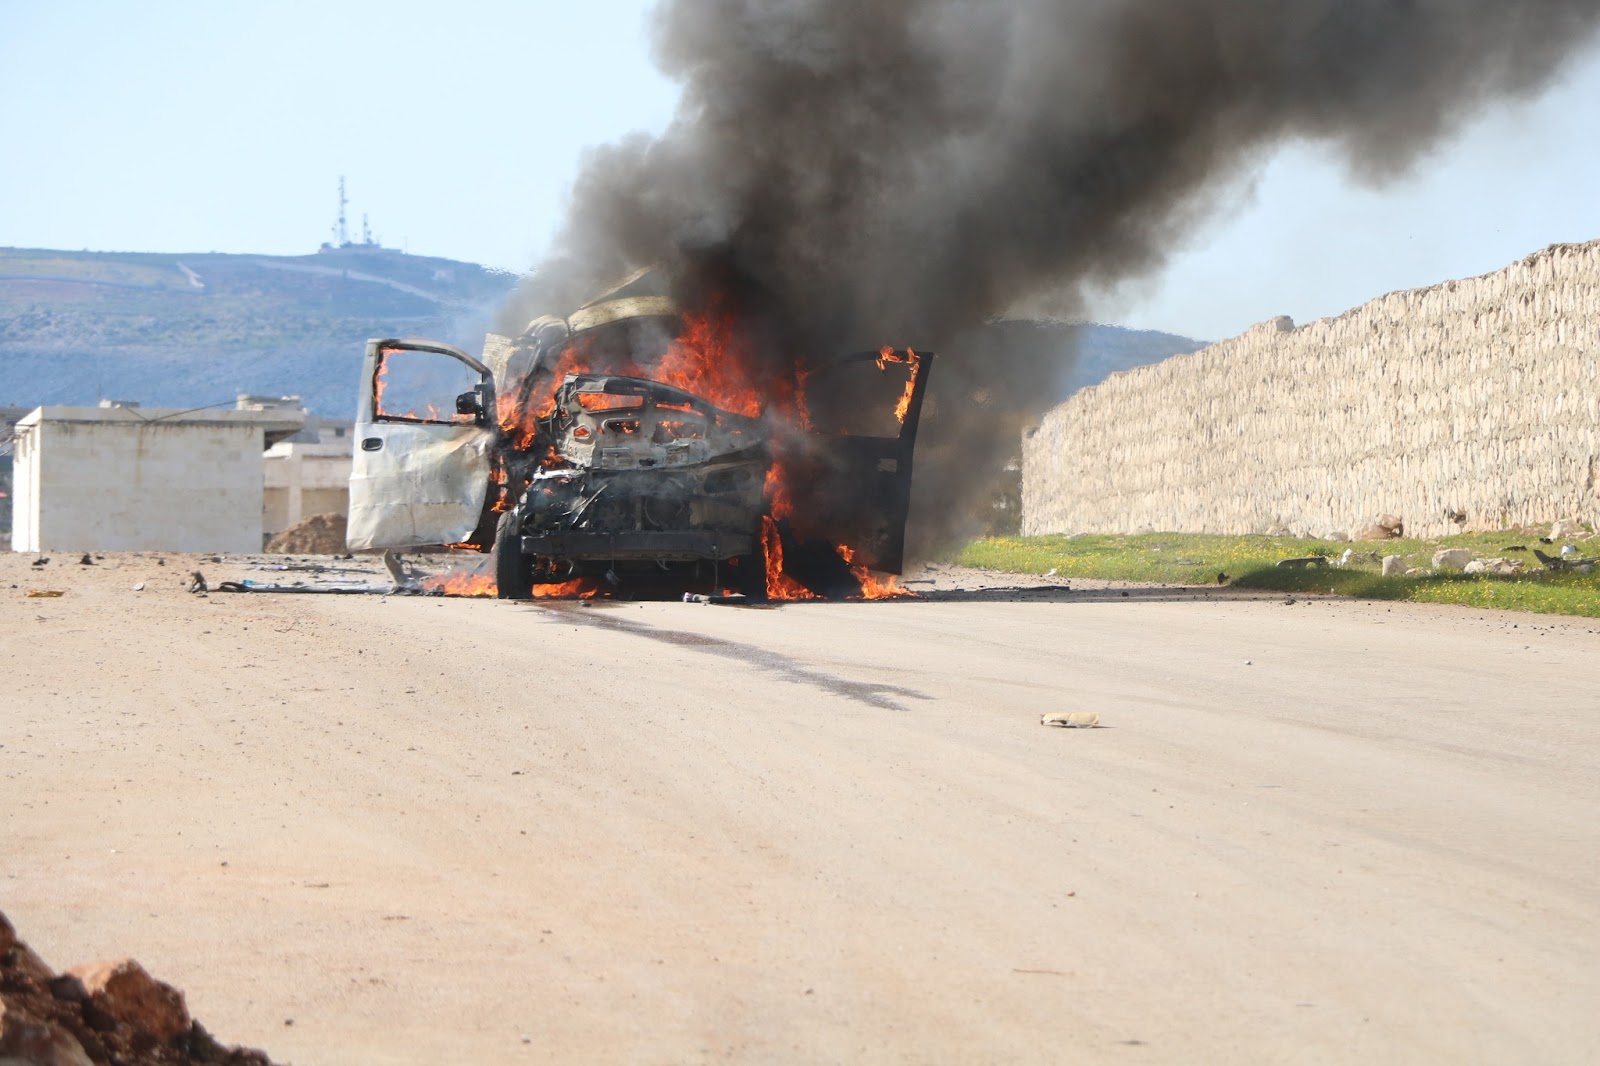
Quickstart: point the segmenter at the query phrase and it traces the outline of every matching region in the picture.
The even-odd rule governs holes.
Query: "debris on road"
[[[1041,719],[1042,725],[1066,728],[1100,728],[1100,715],[1096,712],[1058,712],[1044,714]]]
[[[26,594],[26,598],[59,598],[64,596],[64,592],[60,590],[53,590],[39,589],[30,591]]]
[[[398,592],[405,590],[414,590],[420,587],[420,574],[406,564],[398,553],[392,550],[384,550],[381,557],[384,567],[394,581],[394,590]]]
[[[278,584],[264,585],[247,580],[242,582],[220,582],[214,591],[236,593],[306,594],[353,595],[442,595],[442,593],[431,593],[412,587],[394,589],[365,585],[284,585]]]
[[[204,576],[200,571],[196,570],[191,573],[191,581],[187,588],[188,592],[197,594],[204,593],[209,591],[209,587]]]

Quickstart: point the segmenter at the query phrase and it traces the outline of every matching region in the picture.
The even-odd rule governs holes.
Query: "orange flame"
[[[913,397],[921,366],[912,349],[908,348],[902,356],[889,346],[884,346],[880,351],[876,362],[880,371],[886,371],[890,363],[908,364],[910,369],[904,390],[894,412],[897,421],[903,425]]]
[[[423,579],[422,586],[425,590],[453,597],[493,597],[498,593],[494,576],[484,573],[475,573],[468,570],[459,570],[436,575]],[[591,599],[600,594],[601,588],[597,580],[581,578],[555,584],[532,584],[531,593],[535,599]]]
[[[594,599],[600,591],[599,585],[592,579],[580,578],[557,584],[533,584],[532,589],[533,597],[539,599],[547,598],[558,599],[563,598]]]
[[[518,450],[530,448],[538,431],[538,421],[554,413],[556,392],[563,379],[569,374],[587,373],[591,369],[590,348],[589,344],[574,344],[564,350],[552,372],[552,385],[548,394],[537,403],[519,407],[513,394],[501,394],[497,400],[497,417],[502,431],[512,439],[512,446]],[[541,462],[541,466],[550,466],[550,462]]]
[[[434,575],[423,580],[422,587],[428,591],[441,592],[446,596],[465,597],[493,597],[496,593],[496,583],[493,575],[460,571],[453,571],[442,574]]]
[[[384,348],[380,350],[378,364],[374,384],[374,418],[384,413],[383,402],[383,394],[387,386],[386,376],[388,367],[388,356],[397,349]]]
[[[784,572],[782,543],[775,518],[765,515],[762,527],[762,539],[766,563],[766,584],[768,599],[784,601],[809,600],[819,598]]]
[[[863,566],[854,565],[855,551],[847,545],[837,545],[839,555],[849,567],[862,589],[861,600],[872,600],[906,598],[919,598],[917,594],[900,586],[898,578],[893,575],[879,574]]]
[[[670,347],[653,375],[655,379],[694,394],[729,412],[754,417],[761,415],[763,398],[750,377],[752,361],[733,336],[733,317],[711,310],[704,313],[684,315],[684,330]]]

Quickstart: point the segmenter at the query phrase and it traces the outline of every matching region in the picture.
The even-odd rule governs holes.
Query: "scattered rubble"
[[[1431,568],[1435,570],[1445,569],[1459,571],[1463,570],[1473,557],[1473,553],[1469,549],[1461,548],[1443,549],[1434,553],[1431,560]]]
[[[1401,576],[1405,574],[1407,568],[1403,557],[1398,555],[1385,555],[1382,560],[1382,575],[1386,577]]]
[[[324,513],[310,516],[273,536],[264,549],[273,554],[324,555],[340,555],[346,552],[346,535],[347,521],[345,516],[337,513]]]
[[[1474,559],[1465,564],[1462,572],[1469,573],[1513,574],[1523,571],[1523,565],[1521,561],[1497,557],[1486,559]]]
[[[1553,557],[1537,549],[1532,550],[1534,555],[1546,571],[1572,571],[1589,574],[1600,561],[1600,558],[1582,558],[1573,546],[1565,545],[1560,556]]]
[[[56,974],[18,937],[8,920],[0,913],[0,1062],[48,1066],[118,1066],[137,1063],[152,1066],[272,1066],[270,1058],[259,1050],[222,1046],[188,1013],[182,992],[150,976],[135,960],[125,959],[78,967],[61,974]]]

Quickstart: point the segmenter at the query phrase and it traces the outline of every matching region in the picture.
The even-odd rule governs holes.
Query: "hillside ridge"
[[[0,405],[91,404],[106,397],[181,408],[230,402],[237,393],[300,396],[310,410],[326,416],[349,417],[354,408],[364,341],[373,336],[426,336],[477,353],[499,307],[515,287],[517,275],[445,258],[413,255],[373,245],[351,245],[298,256],[205,252],[106,252],[0,247]],[[1036,347],[1068,369],[1059,386],[1061,398],[1112,373],[1197,349],[1202,342],[1175,335],[1090,324],[1012,319],[985,326],[986,344],[1001,337]]]

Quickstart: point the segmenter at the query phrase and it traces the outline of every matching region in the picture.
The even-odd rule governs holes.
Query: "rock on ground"
[[[18,937],[6,917],[0,913],[0,1063],[22,1062],[36,1066],[112,1066],[124,1063],[176,1066],[217,1063],[223,1066],[272,1066],[270,1059],[260,1050],[224,1047],[189,1016],[182,992],[152,977],[133,959],[90,964],[56,976]]]
[[[1383,514],[1376,517],[1373,524],[1363,529],[1356,534],[1355,539],[1364,541],[1371,540],[1383,540],[1401,538],[1404,534],[1404,523],[1401,517],[1389,514]]]
[[[1554,540],[1577,536],[1585,532],[1581,523],[1571,519],[1556,520],[1552,525],[1549,535],[1550,539]]]

